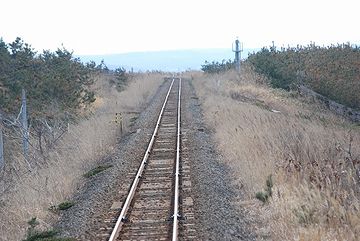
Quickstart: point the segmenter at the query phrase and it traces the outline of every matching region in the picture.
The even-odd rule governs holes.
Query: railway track
[[[100,235],[110,241],[121,240],[196,240],[194,225],[194,217],[192,207],[190,172],[190,168],[189,161],[186,156],[186,147],[183,151],[182,148],[186,142],[186,130],[181,129],[181,78],[170,78],[171,83],[163,104],[148,146],[145,152],[141,163],[133,178],[132,183],[127,194],[119,198],[119,208],[113,208],[109,213],[110,215],[107,221],[108,226],[101,229]]]

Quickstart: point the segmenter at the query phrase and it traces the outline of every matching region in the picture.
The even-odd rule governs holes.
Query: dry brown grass
[[[191,73],[196,91],[202,104],[206,122],[213,131],[219,149],[224,157],[223,161],[230,166],[234,176],[234,184],[240,188],[239,197],[235,204],[247,209],[260,240],[356,240],[360,233],[360,222],[359,179],[358,174],[360,158],[360,128],[333,114],[319,104],[293,93],[268,88],[266,79],[254,73],[250,67],[244,66],[241,77],[233,72],[216,75],[207,75],[200,73]],[[273,195],[268,204],[263,204],[255,198],[255,193],[264,190],[266,179],[272,173],[274,181]]]
[[[89,118],[80,120],[78,124],[69,126],[69,130],[54,150],[50,154],[46,164],[33,170],[33,172],[22,175],[12,179],[12,185],[6,193],[2,194],[0,206],[0,240],[21,240],[24,236],[27,226],[27,221],[36,216],[43,228],[48,228],[54,215],[48,210],[51,205],[56,205],[68,199],[85,179],[81,176],[95,166],[98,161],[111,154],[119,137],[118,126],[114,122],[115,112],[124,112],[128,111],[139,112],[144,108],[163,81],[163,77],[159,74],[140,74],[134,76],[126,90],[119,93],[107,83],[109,77],[103,76],[98,79],[94,87],[97,94],[97,100],[94,105],[93,110],[94,114]],[[134,114],[126,114],[124,118],[125,132],[130,124],[129,120]],[[27,169],[24,162],[14,160],[17,165],[23,165],[22,169]]]

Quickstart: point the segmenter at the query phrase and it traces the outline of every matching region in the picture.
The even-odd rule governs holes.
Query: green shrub
[[[314,208],[310,208],[305,205],[303,205],[298,208],[294,209],[293,210],[294,215],[298,218],[299,225],[300,224],[304,226],[308,226],[313,224],[317,222],[316,215],[316,211]]]
[[[222,60],[222,63],[213,61],[211,63],[207,61],[206,60],[204,65],[202,65],[201,70],[205,72],[206,73],[214,74],[215,73],[225,72],[226,71],[234,68],[234,63],[233,61],[229,59],[228,61]]]
[[[261,191],[256,193],[255,196],[256,198],[264,203],[267,203],[269,199],[272,195],[272,190],[273,184],[272,175],[269,175],[266,181],[266,184],[265,191]]]
[[[34,217],[28,221],[29,226],[27,232],[27,237],[22,241],[75,241],[75,239],[69,238],[59,238],[55,236],[59,233],[57,231],[53,230],[44,231],[40,231],[36,230],[36,226],[40,225],[39,224],[36,217]]]
[[[69,114],[76,114],[78,110],[91,103],[95,100],[94,93],[88,88],[93,82],[90,73],[94,70],[91,64],[85,65],[77,58],[74,58],[72,53],[64,48],[59,49],[54,52],[44,51],[40,54],[34,51],[29,44],[23,42],[22,38],[17,38],[14,42],[7,44],[0,38],[0,84],[6,94],[0,94],[0,105],[3,111],[11,113],[17,113],[21,103],[21,90],[25,89],[27,93],[28,106],[31,110],[30,117],[41,118],[39,117],[53,118],[65,111]]]
[[[128,78],[129,80],[128,74],[127,74],[125,69],[123,68],[117,68],[115,71],[116,82],[114,84],[116,85],[116,89],[119,91],[123,91],[127,85],[128,83]]]
[[[60,203],[58,206],[58,210],[66,210],[70,208],[75,205],[75,203],[71,201],[67,201]]]
[[[99,166],[91,170],[84,174],[84,177],[89,178],[109,168],[113,166],[114,165],[99,165]]]
[[[261,49],[259,52],[250,54],[247,60],[254,66],[256,71],[267,76],[270,80],[270,84],[275,88],[282,88],[288,90],[299,84],[303,84],[309,87],[315,91],[333,100],[353,108],[360,109],[360,65],[359,61],[360,57],[360,48],[349,44],[335,45],[327,47],[320,47],[312,44],[307,46],[298,46],[295,48],[290,48],[278,50],[274,47]]]
[[[273,184],[272,175],[269,175],[266,181],[266,190],[265,190],[270,198],[272,195],[272,190]]]
[[[269,197],[267,193],[265,192],[259,191],[261,192],[257,192],[256,194],[256,198],[263,202],[264,203],[266,203],[268,201],[268,197]]]
[[[27,237],[24,241],[28,241],[47,240],[54,240],[54,239],[56,235],[58,233],[53,230],[49,230],[51,231],[44,231],[42,232],[38,231],[34,231],[29,235]]]

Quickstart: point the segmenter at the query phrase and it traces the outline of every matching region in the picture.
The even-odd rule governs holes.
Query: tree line
[[[256,71],[269,77],[272,87],[289,90],[300,84],[306,85],[315,91],[335,101],[356,109],[360,109],[360,47],[348,44],[343,44],[333,45],[326,47],[322,47],[311,44],[307,46],[300,46],[277,49],[276,47],[263,48],[257,53],[250,54],[247,60],[254,66]]]
[[[20,38],[16,38],[12,43],[7,44],[0,38],[0,85],[1,89],[0,104],[2,111],[9,113],[16,113],[21,105],[21,93],[22,89],[26,89],[29,109],[31,109],[30,116],[39,118],[55,116],[61,113],[75,114],[80,109],[95,101],[95,93],[88,88],[94,82],[90,75],[97,67],[94,63],[82,64],[78,58],[74,58],[72,53],[63,47],[58,49],[54,52],[46,50],[41,53],[37,53],[30,45],[26,43]]]
[[[119,68],[114,71],[108,69],[104,61],[97,65],[94,61],[83,63],[64,47],[59,48],[53,52],[45,50],[40,53],[36,52],[30,45],[24,42],[21,38],[16,38],[12,43],[5,43],[0,37],[0,131],[4,131],[8,143],[19,138],[26,138],[25,132],[30,132],[30,139],[27,140],[32,148],[45,157],[46,151],[54,147],[57,141],[66,133],[68,124],[72,122],[76,122],[83,113],[88,114],[87,108],[95,101],[95,94],[91,87],[99,74],[113,75],[109,80],[111,85],[119,91],[123,91],[129,81],[129,75],[124,68]],[[26,90],[27,107],[28,111],[27,122],[30,127],[25,131],[17,116],[22,105],[22,89]]]
[[[205,62],[202,66],[201,64],[201,70],[207,73],[211,74],[224,72],[231,69],[235,68],[235,63],[231,59],[227,60],[223,59],[221,62],[215,61],[210,62],[206,61]]]

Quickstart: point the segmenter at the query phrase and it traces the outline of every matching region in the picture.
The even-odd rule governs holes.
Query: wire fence
[[[22,144],[22,152],[25,160],[27,161],[28,149],[29,142],[28,141],[29,132],[28,131],[28,121],[26,103],[26,93],[24,89],[22,91],[22,104],[19,111],[18,115],[16,117],[12,116],[13,117],[0,113],[0,171],[3,171],[7,163],[5,159],[6,153],[6,146],[7,146],[5,142],[8,141],[8,144],[14,145],[13,140],[17,140],[17,142],[21,140]],[[11,169],[17,169],[16,167]]]

